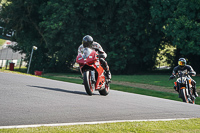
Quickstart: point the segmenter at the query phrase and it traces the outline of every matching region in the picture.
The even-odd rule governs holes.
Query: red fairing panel
[[[96,52],[95,51],[91,51],[93,52],[88,56],[87,61],[89,64],[94,62],[98,60],[97,59]]]
[[[94,51],[92,51],[89,56],[85,59],[83,58],[83,54],[79,54],[76,59],[76,61],[77,63],[82,65],[88,63],[89,64],[94,62],[97,61],[96,52]]]
[[[97,79],[97,83],[95,87],[96,89],[100,89],[104,82],[105,82],[105,78],[102,72],[100,76],[99,74],[100,74],[98,71],[98,75],[99,77]],[[98,85],[98,83],[99,83],[99,84]]]

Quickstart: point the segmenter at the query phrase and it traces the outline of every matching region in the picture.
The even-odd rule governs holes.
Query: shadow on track
[[[56,88],[45,87],[39,86],[28,85],[26,86],[33,87],[40,88],[48,90],[57,91],[69,93],[83,95],[87,95],[86,92],[74,91],[67,90]]]

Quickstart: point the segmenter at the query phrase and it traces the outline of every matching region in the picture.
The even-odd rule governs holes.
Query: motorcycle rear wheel
[[[85,71],[83,75],[84,77],[84,86],[87,94],[91,96],[93,94],[94,90],[94,85],[92,85],[91,78],[91,71]]]

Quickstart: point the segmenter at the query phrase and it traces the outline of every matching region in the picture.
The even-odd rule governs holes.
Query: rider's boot
[[[193,90],[195,97],[198,97],[198,93],[196,91],[196,87],[194,87]]]
[[[196,92],[194,93],[195,97],[198,97],[198,93]]]
[[[174,85],[174,87],[175,91],[179,92],[177,86]]]
[[[196,83],[193,79],[191,83],[192,85],[193,92],[196,98],[197,96],[198,98],[198,95],[196,91]]]
[[[110,70],[106,70],[105,73],[106,77],[108,80],[108,82],[111,82],[111,74]]]
[[[105,71],[105,75],[108,80],[108,82],[112,82],[110,81],[111,77],[111,73],[109,69],[109,67],[107,63],[104,58],[100,58],[101,65]]]
[[[188,97],[188,101],[191,102],[192,102],[190,95],[186,96]]]

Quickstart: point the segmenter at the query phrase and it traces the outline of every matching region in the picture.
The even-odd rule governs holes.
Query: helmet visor
[[[178,61],[178,65],[183,66],[185,66],[185,62],[183,61]]]

